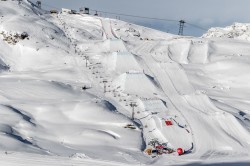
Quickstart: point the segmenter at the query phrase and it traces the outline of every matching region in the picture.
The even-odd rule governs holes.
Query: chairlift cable
[[[146,19],[159,20],[163,21],[176,22],[180,22],[177,20],[169,19],[165,19],[152,17],[140,16],[136,15],[126,14],[119,13],[109,12],[97,10],[89,10],[91,11],[95,11],[108,14],[115,15],[125,16],[130,17],[141,18]]]
[[[129,14],[119,13],[114,12],[110,12],[99,10],[90,9],[90,11],[93,11],[103,13],[114,15],[124,16],[128,17],[139,18],[146,19],[155,20],[169,22],[178,22],[178,24],[180,20],[170,19],[161,18],[153,17],[141,16]],[[193,23],[185,22],[187,24],[195,28],[205,31],[209,30],[207,29],[202,27],[194,24]],[[45,3],[42,4],[45,6],[50,7],[60,10],[58,7],[52,6]]]
[[[170,22],[179,22],[177,23],[181,22],[179,20],[169,19],[160,18],[152,17],[141,16],[128,14],[117,13],[113,12],[109,12],[98,10],[89,10],[91,11],[95,11],[108,14],[115,15],[124,16],[138,18],[148,19],[161,21]],[[184,22],[187,24],[195,28],[200,29],[206,31],[207,31],[207,29],[197,25],[187,22]]]

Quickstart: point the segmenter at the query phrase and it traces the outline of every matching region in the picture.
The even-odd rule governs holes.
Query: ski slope
[[[250,128],[249,91],[250,87],[247,83],[250,78],[248,73],[250,62],[250,47],[248,41],[224,38],[207,38],[181,37],[117,20],[81,14],[49,14],[24,0],[19,6],[17,1],[0,1],[0,120],[0,164],[8,166],[17,165],[70,165],[184,165],[191,164],[203,165],[222,164],[248,165],[250,161]],[[154,148],[150,143],[155,140],[172,150],[170,154],[156,154],[148,155],[144,150]],[[180,156],[176,152],[178,148],[182,148],[187,152]],[[29,36],[24,39],[17,37],[25,31]]]

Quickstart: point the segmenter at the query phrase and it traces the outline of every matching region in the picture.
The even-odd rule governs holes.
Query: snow
[[[50,14],[33,6],[25,0],[19,6],[17,1],[0,1],[0,143],[0,164],[8,166],[17,165],[147,165],[245,165],[250,164],[250,116],[249,103],[250,91],[249,80],[250,49],[247,37],[247,24],[235,24],[234,28],[227,27],[222,34],[237,29],[240,35],[226,38],[211,31],[202,38],[176,36],[136,25],[117,20],[87,15],[62,13],[58,14]],[[159,155],[149,155],[143,151],[148,148],[153,148],[149,143],[155,139],[175,152]],[[181,147],[188,153],[178,156],[175,150]],[[25,31],[29,36],[24,39],[17,37]],[[167,125],[165,121],[171,121],[173,125]]]
[[[208,38],[230,38],[242,40],[246,40],[249,41],[250,39],[250,24],[248,23],[235,23],[232,25],[228,26],[224,28],[218,28],[220,27],[214,28],[209,29],[207,33],[206,33],[201,37]]]

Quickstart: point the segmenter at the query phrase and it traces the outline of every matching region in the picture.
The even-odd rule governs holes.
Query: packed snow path
[[[117,39],[117,37],[115,35],[111,26],[111,22],[110,19],[106,18],[100,18],[101,20],[103,29],[106,36],[106,39]]]

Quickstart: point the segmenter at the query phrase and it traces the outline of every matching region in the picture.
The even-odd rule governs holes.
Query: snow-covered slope
[[[17,1],[0,1],[0,137],[1,165],[56,165],[114,165],[163,165],[206,164],[220,163],[224,161],[237,164],[249,164],[250,144],[250,129],[249,92],[250,88],[247,82],[249,81],[250,49],[248,41],[225,39],[187,38],[169,34],[117,20],[86,15],[61,14],[50,14],[37,8],[25,0],[19,5]],[[148,154],[143,150],[157,149],[151,142],[156,140],[165,150],[163,154],[159,153]],[[178,148],[183,148],[186,154],[179,156],[176,152]]]
[[[229,38],[245,40],[250,40],[250,24],[246,23],[234,23],[233,25],[225,27],[226,28],[222,28],[216,27],[218,28],[213,28],[209,29],[207,33],[206,33],[201,37],[208,38],[212,38],[216,37],[223,38]]]

